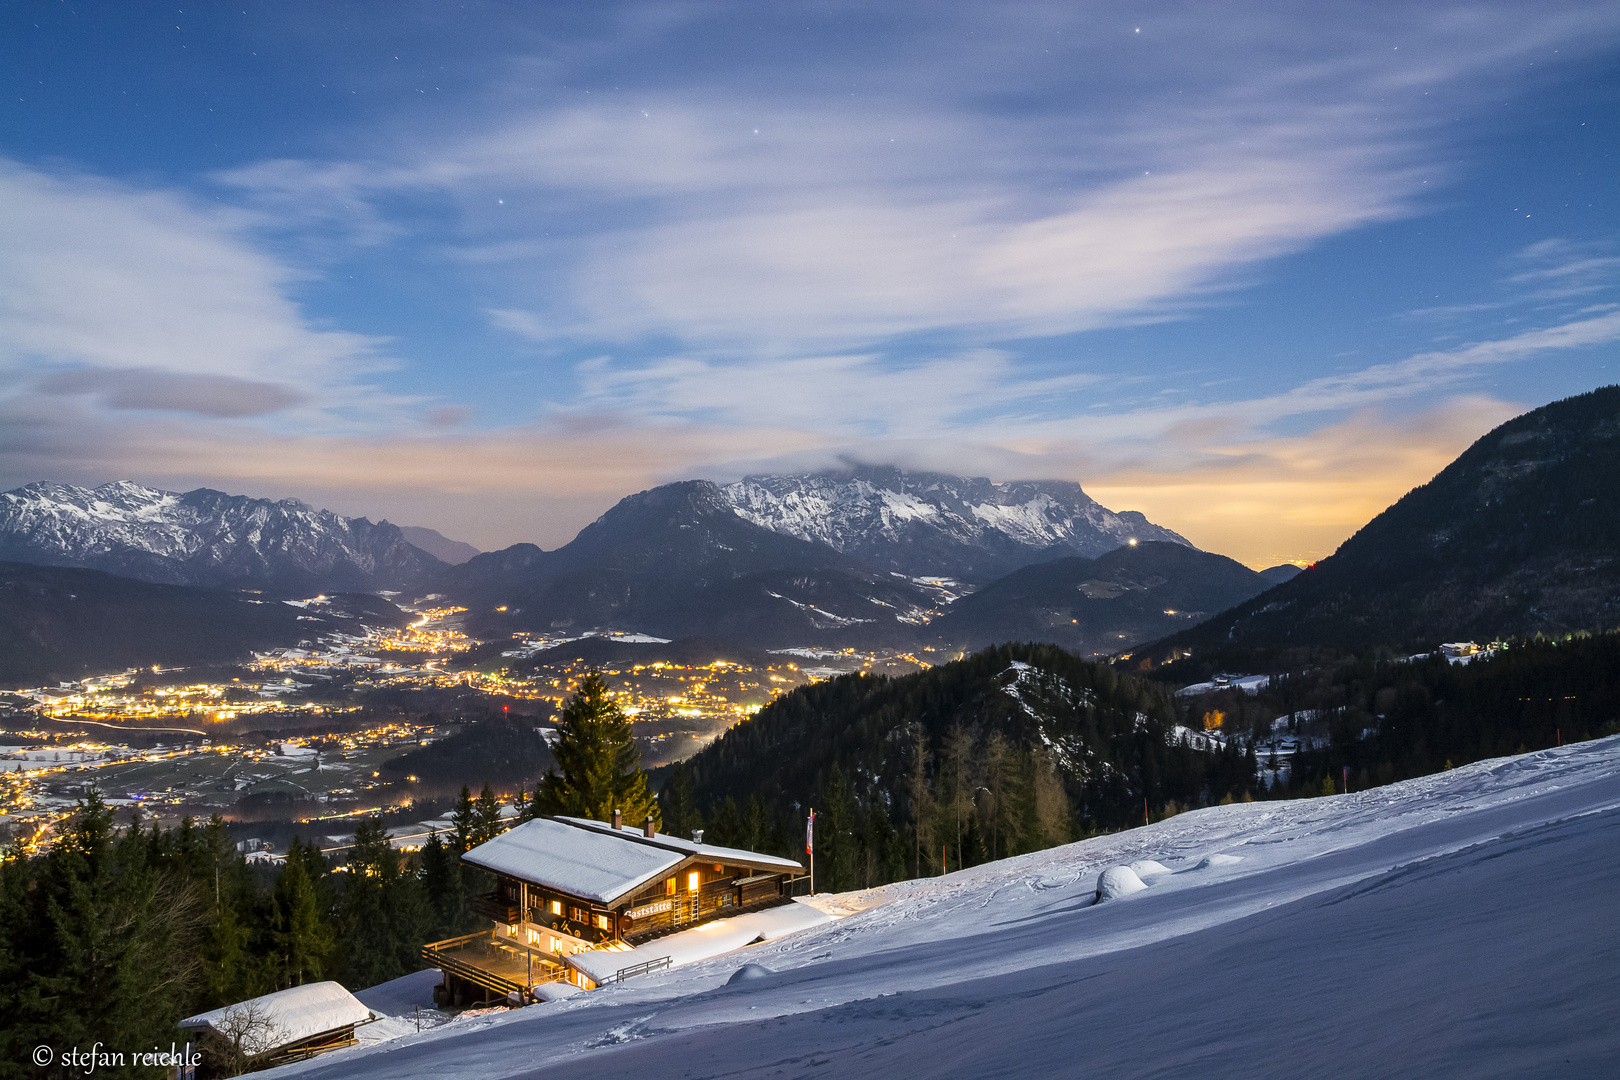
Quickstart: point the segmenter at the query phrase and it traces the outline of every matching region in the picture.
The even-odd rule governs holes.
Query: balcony
[[[491,919],[500,924],[510,926],[515,925],[522,921],[522,913],[519,903],[508,899],[498,892],[474,896],[469,903],[469,908],[474,914]]]

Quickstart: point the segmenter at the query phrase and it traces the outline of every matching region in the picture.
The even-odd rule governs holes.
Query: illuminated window
[[[563,906],[560,900],[553,900],[550,904],[551,914],[555,916],[561,916],[563,912]]]
[[[611,921],[608,916],[599,914],[595,916],[594,920],[597,928],[605,931],[611,929]]]
[[[687,887],[688,891],[694,893],[699,891],[700,883],[700,871],[693,871],[689,873]]]
[[[666,890],[665,888],[666,895],[674,895],[676,891],[676,879],[672,877],[666,880]]]

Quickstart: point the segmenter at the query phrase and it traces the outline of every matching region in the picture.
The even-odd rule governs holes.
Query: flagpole
[[[813,807],[809,811],[809,815],[807,820],[806,849],[809,860],[810,885],[811,895],[815,894],[814,843],[814,827],[815,813]]]

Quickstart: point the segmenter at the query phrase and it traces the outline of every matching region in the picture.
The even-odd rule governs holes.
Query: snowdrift
[[[1351,796],[1206,808],[1139,829],[939,877],[816,902],[851,915],[683,967],[525,1009],[479,1016],[281,1069],[278,1073],[340,1078],[609,1077],[640,1075],[971,1077],[1026,1075],[1106,1077],[1605,1077],[1620,1057],[1615,970],[1619,961],[1620,737],[1479,764]],[[1094,903],[1100,877],[1118,868],[1143,887],[1108,903]],[[747,963],[766,969],[759,977],[727,981]]]

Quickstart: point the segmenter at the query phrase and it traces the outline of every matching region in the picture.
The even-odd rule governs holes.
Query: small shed
[[[178,1027],[199,1032],[198,1047],[210,1067],[216,1072],[254,1071],[292,1062],[355,1044],[354,1027],[374,1019],[372,1012],[339,983],[327,981],[289,988],[180,1020]]]

